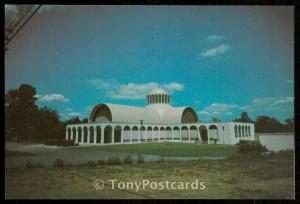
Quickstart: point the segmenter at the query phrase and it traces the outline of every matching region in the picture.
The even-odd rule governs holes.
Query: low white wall
[[[294,133],[258,133],[257,132],[256,137],[260,142],[262,145],[266,145],[266,148],[271,151],[275,151],[291,149],[294,150]]]

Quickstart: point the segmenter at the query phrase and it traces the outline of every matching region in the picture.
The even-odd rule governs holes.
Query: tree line
[[[39,107],[36,105],[37,97],[36,88],[27,84],[21,84],[18,89],[10,89],[5,95],[5,140],[13,140],[25,142],[42,141],[44,142],[51,139],[64,140],[65,136],[65,129],[68,124],[88,123],[87,117],[81,120],[78,116],[65,121],[62,121],[57,111],[46,106],[44,107]],[[256,121],[252,121],[247,112],[243,112],[240,118],[235,119],[232,121],[241,122],[250,122],[255,124],[256,132],[294,132],[294,119],[290,118],[286,119],[283,124],[274,117],[264,116],[258,116]],[[214,117],[213,122],[221,121]]]

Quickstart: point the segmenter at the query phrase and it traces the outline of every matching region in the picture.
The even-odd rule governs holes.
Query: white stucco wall
[[[259,133],[257,134],[256,135],[257,139],[259,140],[261,144],[266,145],[267,149],[271,151],[277,151],[282,150],[293,149],[294,151],[294,133]]]

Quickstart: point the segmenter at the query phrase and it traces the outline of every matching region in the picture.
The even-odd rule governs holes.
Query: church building
[[[171,96],[164,88],[156,87],[146,96],[146,107],[140,107],[106,103],[98,103],[92,110],[89,117],[89,122],[85,124],[74,124],[66,126],[66,140],[73,140],[80,145],[97,145],[127,143],[154,142],[165,142],[163,141],[211,144],[235,144],[242,140],[255,140],[254,133],[254,124],[250,123],[232,122],[199,122],[196,111],[191,107],[186,106],[182,107],[173,107],[171,104]]]

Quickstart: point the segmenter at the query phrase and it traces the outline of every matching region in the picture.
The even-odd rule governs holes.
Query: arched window
[[[241,136],[241,126],[239,125],[238,128],[238,132],[240,138]]]
[[[244,129],[244,126],[242,126],[242,137],[245,137],[244,131],[245,133]]]
[[[250,126],[248,126],[248,131],[250,137],[251,135]]]
[[[235,133],[235,137],[238,137],[237,126],[235,125],[234,129]]]

